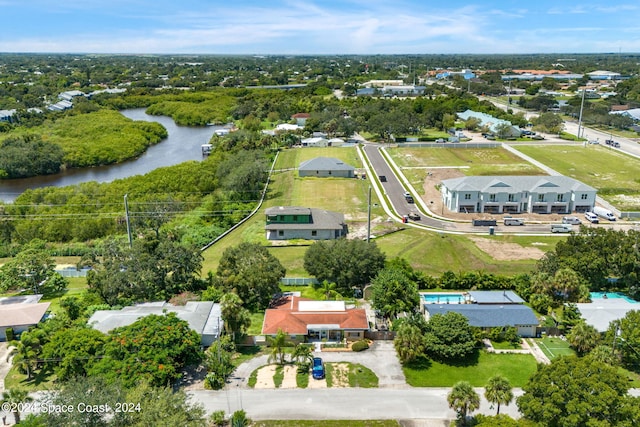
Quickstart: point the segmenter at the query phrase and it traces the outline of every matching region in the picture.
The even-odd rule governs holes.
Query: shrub
[[[9,342],[15,340],[15,334],[13,328],[9,327],[5,329],[5,333],[7,342]]]
[[[365,340],[360,340],[355,342],[354,342],[351,347],[352,351],[357,352],[363,351],[369,348],[369,343]]]

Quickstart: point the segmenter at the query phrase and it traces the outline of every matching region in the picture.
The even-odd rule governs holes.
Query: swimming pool
[[[638,302],[625,295],[619,293],[611,292],[591,292],[590,295],[592,301],[598,299],[622,299],[630,303],[638,303]]]
[[[460,304],[464,303],[464,295],[461,293],[423,293],[422,297],[425,303],[432,304]]]

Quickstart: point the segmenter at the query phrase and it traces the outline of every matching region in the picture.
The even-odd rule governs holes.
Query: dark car
[[[387,180],[386,176],[382,175],[380,175],[379,178],[380,182],[387,182]]]
[[[420,216],[418,213],[412,211],[406,216],[410,219],[416,221],[420,220],[421,217]]]
[[[407,203],[414,203],[414,201],[413,197],[409,195],[405,195],[405,199]]]
[[[318,357],[314,357],[313,360],[312,375],[314,379],[321,379],[325,378],[325,369],[324,364],[322,359]]]

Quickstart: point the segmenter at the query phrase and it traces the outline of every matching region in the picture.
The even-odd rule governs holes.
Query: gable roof
[[[523,326],[538,325],[539,322],[532,309],[525,305],[519,304],[507,304],[503,305],[491,304],[424,304],[425,309],[430,315],[439,314],[445,314],[452,311],[464,315],[468,320],[470,326],[487,328],[488,327]]]
[[[34,304],[25,303],[9,304],[0,306],[0,328],[34,325],[40,322],[49,308],[51,303],[46,302],[44,303],[32,303]]]
[[[352,171],[356,169],[352,166],[345,163],[341,160],[336,158],[326,157],[317,157],[300,163],[299,170],[333,170],[331,171],[339,170],[343,170]]]
[[[306,335],[309,328],[326,328],[346,330],[368,330],[368,322],[365,309],[347,308],[343,301],[315,301],[294,296],[287,296],[280,299],[270,308],[265,311],[262,334],[269,335],[275,335],[280,329],[289,335]]]
[[[565,193],[573,191],[595,192],[596,189],[579,181],[569,177],[557,175],[551,176],[468,176],[443,180],[441,184],[451,191],[474,191],[490,193],[506,192],[505,188],[510,188],[510,192],[516,192],[527,191],[533,193]]]

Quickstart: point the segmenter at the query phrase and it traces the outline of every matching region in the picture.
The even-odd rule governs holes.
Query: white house
[[[353,178],[354,174],[355,168],[339,159],[327,157],[317,157],[300,163],[298,170],[300,177],[338,177]]]
[[[575,179],[563,176],[467,176],[442,181],[441,192],[444,204],[450,211],[468,213],[492,213],[496,214],[509,213],[560,213],[583,212],[591,210],[595,204],[597,190]]]
[[[344,220],[344,215],[340,213],[315,208],[311,208],[291,206],[280,206],[266,209],[266,224],[265,228],[266,232],[266,239],[271,240],[304,239],[311,240],[321,240],[336,239],[347,235],[347,226]]]

